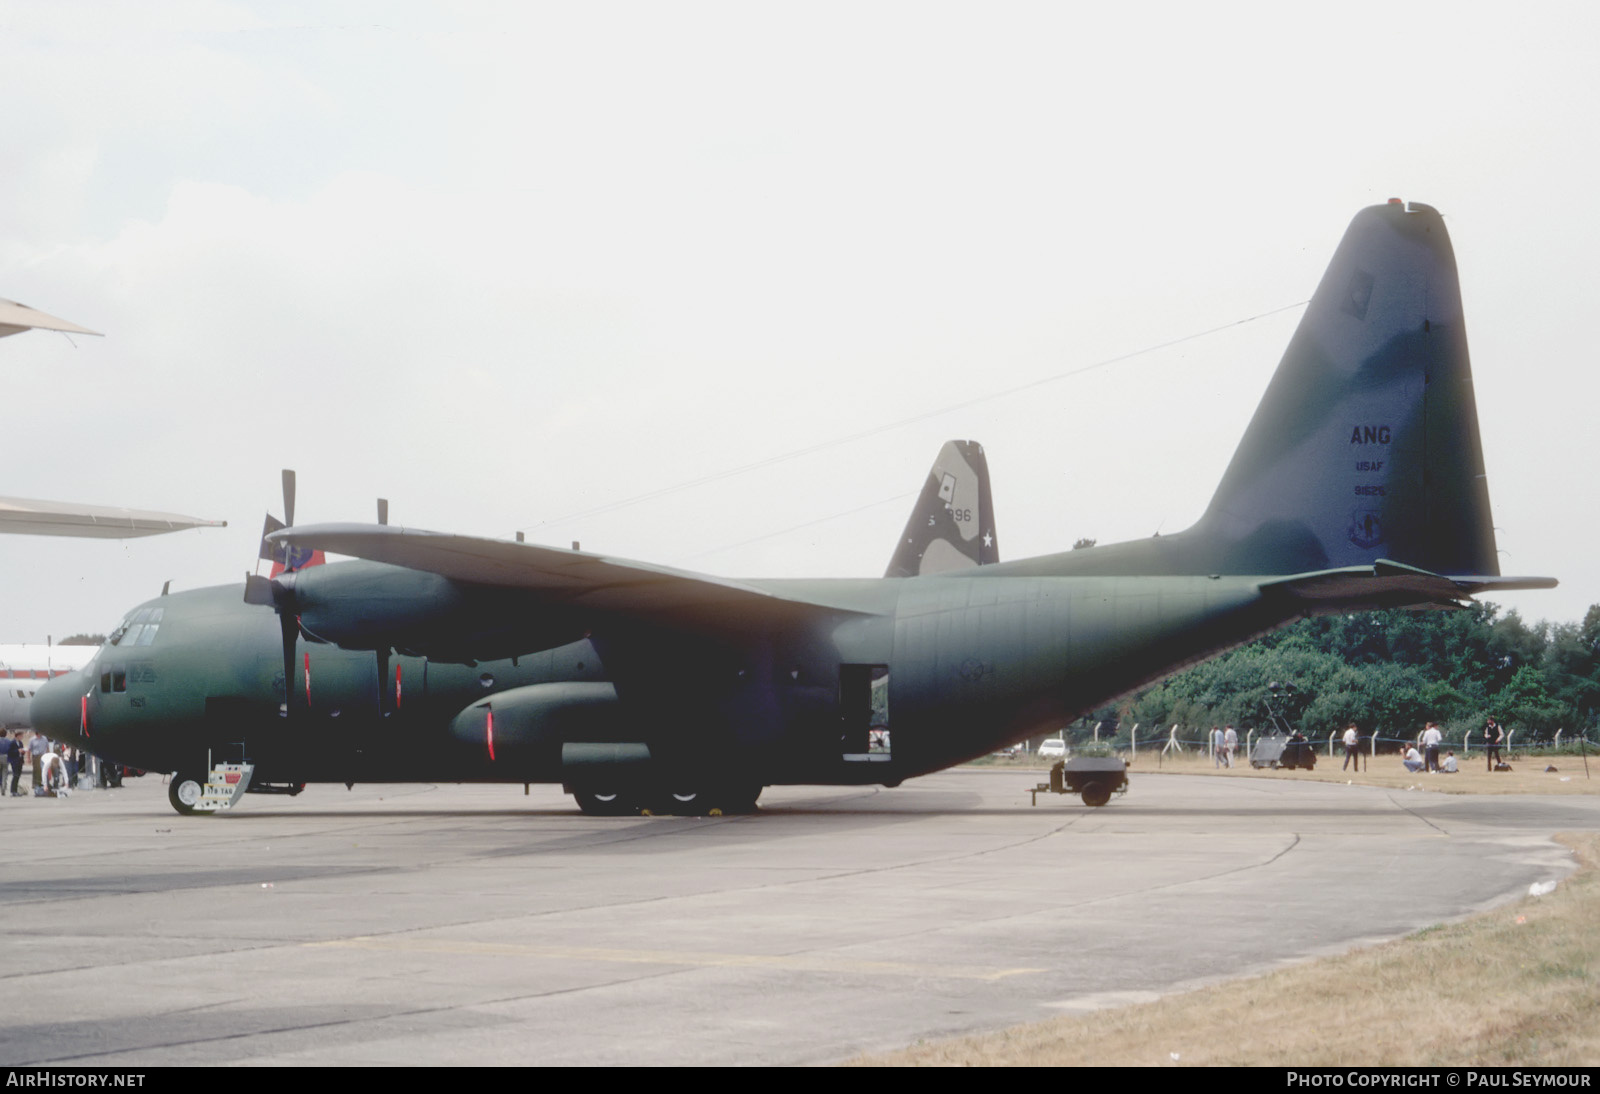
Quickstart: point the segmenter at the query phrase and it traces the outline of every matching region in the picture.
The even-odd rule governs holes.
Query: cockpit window
[[[145,607],[137,610],[128,617],[112,632],[107,641],[107,646],[150,646],[154,641],[165,609],[158,607]]]

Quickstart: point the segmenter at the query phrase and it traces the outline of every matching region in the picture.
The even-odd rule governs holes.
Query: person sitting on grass
[[[1443,773],[1457,773],[1458,769],[1457,761],[1453,751],[1447,751],[1446,756],[1440,762],[1438,770]]]

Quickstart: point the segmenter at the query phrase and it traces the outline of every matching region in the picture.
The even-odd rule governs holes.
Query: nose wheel
[[[198,808],[203,792],[205,781],[204,776],[192,771],[180,771],[172,776],[169,785],[169,802],[174,810],[181,815],[196,815],[201,812]]]

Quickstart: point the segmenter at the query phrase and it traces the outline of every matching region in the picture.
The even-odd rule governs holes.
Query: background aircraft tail
[[[981,444],[969,441],[947,441],[939,451],[886,572],[886,577],[906,577],[945,572],[997,562],[999,557],[991,499],[987,463]]]

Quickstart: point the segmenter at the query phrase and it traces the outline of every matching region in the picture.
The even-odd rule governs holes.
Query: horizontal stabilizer
[[[1480,575],[1451,577],[1453,581],[1468,594],[1473,595],[1519,590],[1548,589],[1558,587],[1558,579],[1551,577],[1511,576],[1507,577]]]
[[[1539,577],[1446,576],[1380,558],[1370,565],[1360,565],[1300,574],[1261,584],[1262,594],[1285,596],[1305,603],[1308,611],[1377,609],[1411,607],[1464,607],[1475,592],[1555,587],[1556,579]]]

